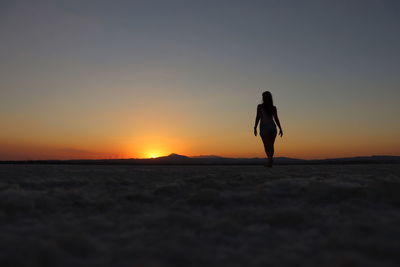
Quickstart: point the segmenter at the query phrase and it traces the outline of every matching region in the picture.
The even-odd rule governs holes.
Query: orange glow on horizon
[[[202,155],[215,155],[223,157],[241,157],[248,158],[257,157],[262,158],[266,157],[261,139],[243,126],[237,125],[221,130],[218,125],[209,126],[204,130],[196,125],[188,127],[175,121],[182,121],[171,117],[167,123],[163,121],[157,124],[157,128],[151,123],[135,123],[136,130],[127,123],[125,128],[120,128],[115,132],[105,132],[69,135],[70,139],[67,139],[64,132],[34,131],[35,128],[23,123],[17,124],[6,124],[14,136],[10,138],[10,133],[0,133],[0,160],[90,159],[141,158],[155,158],[165,156],[174,153],[191,157]],[[306,159],[315,159],[379,155],[399,155],[400,149],[396,132],[381,134],[378,140],[373,133],[360,135],[355,129],[345,136],[333,129],[328,130],[317,128],[314,132],[310,132],[311,127],[296,127],[290,122],[283,138],[277,137],[275,151],[275,157],[286,157]],[[143,115],[142,120],[148,122],[152,119]],[[29,136],[24,138],[21,133],[30,132]]]
[[[161,157],[166,155],[167,154],[157,150],[151,150],[146,152],[145,153],[145,157],[143,158],[156,158]]]

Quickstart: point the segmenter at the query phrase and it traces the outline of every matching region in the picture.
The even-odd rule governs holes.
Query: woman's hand
[[[281,128],[279,131],[279,134],[282,138],[283,134],[283,130]]]
[[[257,136],[257,129],[258,128],[254,127],[254,135]]]

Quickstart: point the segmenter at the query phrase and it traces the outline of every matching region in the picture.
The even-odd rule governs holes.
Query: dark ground
[[[400,266],[400,165],[387,165],[276,166],[273,170],[258,166],[92,166],[44,165],[0,165],[0,266],[54,267],[101,266],[313,266],[341,266],[345,267],[362,266]]]

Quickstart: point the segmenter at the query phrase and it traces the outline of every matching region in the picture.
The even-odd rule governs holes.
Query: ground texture
[[[400,165],[294,166],[277,166],[271,170],[258,166],[124,166],[0,165],[0,266],[54,267],[105,266],[155,266],[341,266],[345,267],[360,266],[400,266]]]

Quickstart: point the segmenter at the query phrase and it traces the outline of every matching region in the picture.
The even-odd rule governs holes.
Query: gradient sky
[[[143,0],[49,1],[0,1],[0,160],[139,157],[165,155],[173,152],[188,155],[216,155],[242,157],[265,157],[260,138],[253,136],[252,130],[257,105],[264,89],[272,92],[285,133],[284,138],[277,138],[276,155],[303,158],[320,158],[365,155],[400,155],[400,106],[400,1],[393,0],[271,1],[239,1]]]

